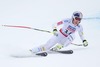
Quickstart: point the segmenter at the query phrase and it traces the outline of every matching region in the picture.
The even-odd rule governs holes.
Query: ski
[[[44,56],[44,57],[48,55],[47,52],[42,52],[38,53],[35,53],[35,55],[40,56]],[[33,53],[32,50],[29,50],[29,51]]]
[[[44,56],[44,57],[48,55],[48,53],[47,52],[43,52],[41,53],[37,53],[36,55],[40,56]]]
[[[36,55],[40,56],[44,56],[44,57],[48,55],[49,53],[49,52],[53,53],[57,53],[66,54],[73,54],[73,50],[63,50],[59,51],[51,51],[45,52],[37,53]]]
[[[73,54],[73,50],[67,50],[55,51],[49,50],[51,51],[37,53],[34,55],[46,57],[49,53],[55,53],[68,54]]]
[[[73,50],[62,50],[60,51],[52,51],[50,52],[55,52],[63,54],[73,54]]]

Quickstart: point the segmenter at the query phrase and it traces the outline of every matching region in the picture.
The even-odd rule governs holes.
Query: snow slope
[[[74,0],[76,1],[70,0],[29,0],[3,0],[1,1],[0,2],[0,43],[0,67],[66,67],[64,66],[71,67],[100,67],[100,45],[99,46],[100,40],[99,41],[100,36],[100,13],[99,3],[100,1],[98,0]],[[29,26],[35,28],[43,29],[48,30],[52,30],[51,25],[56,22],[66,18],[70,18],[73,12],[77,10],[82,11],[84,18],[91,18],[92,16],[92,19],[83,19],[81,24],[83,25],[85,38],[88,40],[89,44],[89,46],[87,47],[79,47],[72,45],[69,46],[63,49],[71,49],[75,52],[71,55],[59,54],[50,54],[46,57],[38,57],[20,58],[15,58],[10,55],[26,55],[31,54],[27,51],[32,48],[40,45],[45,43],[52,35],[52,34],[25,29],[12,28],[2,27],[1,25],[5,24],[14,25],[22,25]],[[79,37],[76,32],[76,38],[74,42],[75,43],[81,43],[81,41]]]

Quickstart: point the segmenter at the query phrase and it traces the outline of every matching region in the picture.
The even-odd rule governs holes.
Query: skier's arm
[[[65,19],[63,20],[58,22],[54,24],[53,23],[53,27],[52,25],[54,36],[56,32],[57,34],[57,29],[60,25],[65,24],[71,21],[69,20],[71,19]]]
[[[60,21],[58,22],[54,24],[53,24],[52,28],[53,30],[53,34],[56,35],[57,35],[57,27],[62,24],[63,24],[63,21]]]
[[[83,30],[82,26],[81,26],[78,32],[81,39],[83,43],[84,48],[85,47],[88,46],[88,42],[87,41],[84,37]]]
[[[54,24],[53,24],[52,28],[55,29],[60,25],[63,24],[63,21],[60,21],[58,22]]]
[[[62,20],[52,25],[52,28],[55,29],[56,28],[57,30],[57,27],[63,24],[65,24],[71,22],[71,19],[66,19]]]

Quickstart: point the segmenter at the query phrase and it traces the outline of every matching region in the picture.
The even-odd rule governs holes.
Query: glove
[[[56,37],[58,35],[57,32],[58,32],[56,28],[54,30],[53,28],[53,33]]]
[[[83,45],[84,47],[88,46],[88,44],[87,40],[83,40]]]
[[[52,48],[51,51],[57,51],[61,49],[62,47],[63,49],[63,45],[59,44],[58,45]]]

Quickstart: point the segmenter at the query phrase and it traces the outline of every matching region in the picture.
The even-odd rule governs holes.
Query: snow
[[[100,10],[99,5],[100,1],[98,0],[92,0],[94,1],[88,0],[74,0],[76,1],[70,0],[71,1],[67,0],[1,0],[0,3],[0,44],[0,66],[3,67],[66,67],[64,66],[71,67],[100,67],[100,45],[99,46],[100,40],[99,41],[100,35],[100,27],[99,29],[100,23]],[[9,25],[19,25],[30,26],[30,27],[42,29],[47,30],[52,30],[52,24],[56,22],[66,18],[70,18],[73,12],[78,10],[81,11],[83,13],[84,17],[85,18],[91,18],[93,19],[83,19],[81,24],[83,25],[85,38],[86,38],[89,43],[89,46],[87,47],[78,46],[70,45],[63,49],[71,49],[75,52],[74,53],[70,55],[60,54],[48,54],[48,56],[46,57],[35,57],[19,58],[15,58],[11,56],[13,55],[27,55],[31,54],[27,51],[32,48],[40,45],[45,43],[52,35],[52,34],[27,29],[23,29],[13,28],[3,27],[2,25],[6,24]],[[81,41],[79,37],[76,32],[76,38],[74,41],[74,43],[81,43]],[[97,17],[99,18],[96,18]]]

